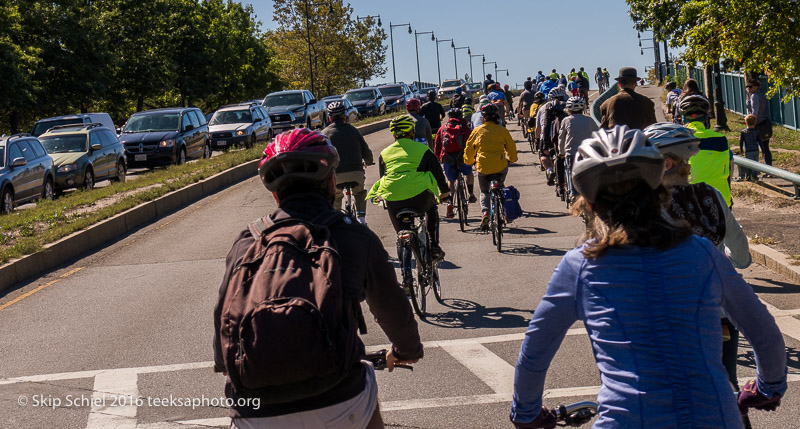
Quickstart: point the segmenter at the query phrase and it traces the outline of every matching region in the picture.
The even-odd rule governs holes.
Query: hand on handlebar
[[[758,390],[756,380],[750,380],[742,389],[738,397],[738,405],[741,415],[747,415],[750,407],[760,410],[775,411],[778,406],[780,406],[782,395],[776,394],[771,398],[769,398]]]
[[[450,193],[448,192],[444,192],[439,195],[439,198],[440,202],[445,202],[449,200],[450,198]]]
[[[528,423],[520,423],[511,419],[511,421],[517,429],[555,429],[557,420],[555,413],[542,405],[542,409],[536,419]]]
[[[418,362],[418,359],[400,361],[394,354],[392,349],[386,355],[386,368],[389,372],[393,371],[396,365],[408,365],[413,364]]]

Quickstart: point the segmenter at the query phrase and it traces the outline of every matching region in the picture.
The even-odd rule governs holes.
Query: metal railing
[[[601,94],[592,102],[591,107],[591,116],[593,118],[599,127],[601,123],[602,117],[600,107],[606,100],[616,95],[619,91],[619,87],[617,83],[613,83],[615,84],[610,85],[609,89]]]
[[[736,155],[733,158],[735,164],[740,167],[744,167],[777,177],[787,181],[793,184],[795,194],[793,198],[795,200],[800,200],[800,175],[755,161]]]

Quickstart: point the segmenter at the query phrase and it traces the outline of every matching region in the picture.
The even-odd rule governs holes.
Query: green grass
[[[393,118],[401,114],[398,110],[398,112],[387,113],[387,114],[376,116],[371,116],[365,117],[351,124],[357,126],[355,127],[369,124]]]
[[[136,179],[122,183],[113,183],[106,187],[85,191],[72,192],[52,201],[40,201],[36,206],[29,209],[16,211],[10,215],[0,216],[0,263],[38,251],[45,245],[117,214],[144,202],[151,201],[168,193],[194,183],[230,168],[260,157],[262,149],[253,148],[248,150],[234,151],[216,157],[178,166],[173,166],[149,172]],[[91,208],[106,199],[120,193],[127,194],[98,209]]]
[[[773,137],[770,142],[770,148],[776,148],[790,150],[800,150],[800,131],[796,131],[774,123],[773,128]],[[730,112],[726,112],[730,131],[722,131],[731,142],[732,146],[735,145],[738,149],[739,135],[740,131],[746,127],[743,116]],[[712,129],[716,124],[716,118],[712,122]]]

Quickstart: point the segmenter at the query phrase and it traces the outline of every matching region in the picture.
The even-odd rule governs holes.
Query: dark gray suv
[[[23,204],[41,198],[52,199],[54,194],[54,178],[53,161],[42,146],[38,139],[27,134],[20,134],[0,139],[0,213],[5,214],[11,213],[16,205]]]
[[[190,159],[211,157],[211,150],[208,132],[208,126],[204,114],[197,108],[165,108],[145,111],[133,114],[122,128],[119,139],[124,145],[127,156],[127,164],[129,168],[159,166],[173,164],[181,164]]]

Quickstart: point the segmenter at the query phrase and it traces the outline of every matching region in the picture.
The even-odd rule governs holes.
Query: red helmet
[[[329,176],[339,163],[338,152],[326,136],[318,131],[313,131],[306,128],[299,128],[279,134],[265,149],[258,167],[259,176],[267,189],[274,192],[292,179],[306,179],[312,181],[320,181]]]
[[[406,107],[407,111],[410,111],[415,112],[419,111],[421,107],[421,101],[415,98],[410,98],[406,103]]]
[[[509,89],[509,85],[507,84],[505,84],[504,87],[504,89],[507,89],[505,90]]]

